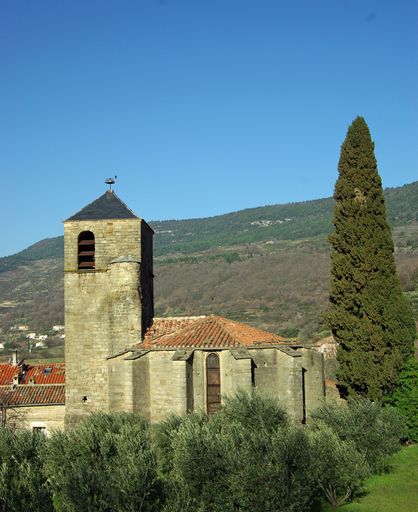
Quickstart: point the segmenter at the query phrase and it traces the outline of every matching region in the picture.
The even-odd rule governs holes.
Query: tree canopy
[[[362,117],[357,117],[350,126],[342,147],[338,166],[339,176],[335,186],[333,223],[336,229],[330,236],[332,248],[332,262],[330,292],[331,309],[329,316],[330,327],[338,346],[337,356],[339,363],[338,381],[344,393],[367,396],[372,399],[379,399],[393,389],[406,358],[412,353],[415,334],[415,324],[410,306],[402,292],[395,265],[393,240],[387,218],[382,186],[374,153],[374,147],[367,124]]]

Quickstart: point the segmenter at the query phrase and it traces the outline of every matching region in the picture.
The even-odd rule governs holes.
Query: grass
[[[418,509],[418,444],[407,447],[404,447],[400,452],[394,455],[391,461],[392,469],[390,473],[380,475],[376,475],[367,480],[365,487],[366,495],[349,504],[342,506],[337,509],[342,512],[416,512]],[[321,508],[321,512],[329,512],[337,510],[328,504],[326,504]]]

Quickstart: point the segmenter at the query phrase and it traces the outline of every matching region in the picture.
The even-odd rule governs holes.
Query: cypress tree
[[[342,393],[346,395],[358,394],[373,399],[379,399],[391,391],[396,383],[405,359],[412,354],[415,335],[415,324],[411,308],[402,292],[395,265],[393,241],[387,219],[383,192],[374,152],[374,147],[367,124],[362,117],[357,117],[350,126],[342,147],[338,166],[339,174],[334,193],[335,200],[333,222],[335,229],[329,238],[332,245],[329,322],[334,337],[338,344],[337,355],[339,366],[337,377]]]

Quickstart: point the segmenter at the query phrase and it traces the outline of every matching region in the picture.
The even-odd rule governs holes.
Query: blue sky
[[[104,178],[118,174],[117,193],[137,214],[149,220],[211,216],[250,207],[331,196],[337,175],[339,150],[349,124],[358,114],[364,116],[371,130],[384,187],[397,186],[418,180],[418,4],[415,0],[206,0],[70,0],[1,0],[0,7],[0,167],[2,186],[0,213],[3,219],[0,255],[12,254],[43,238],[62,234],[62,221],[105,191]]]

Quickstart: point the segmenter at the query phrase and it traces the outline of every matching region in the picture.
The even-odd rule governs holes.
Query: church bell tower
[[[74,425],[81,419],[93,411],[109,411],[109,380],[107,359],[140,341],[153,320],[153,232],[146,222],[135,215],[111,189],[64,222],[64,248],[65,327],[66,399],[65,423],[67,427]]]

